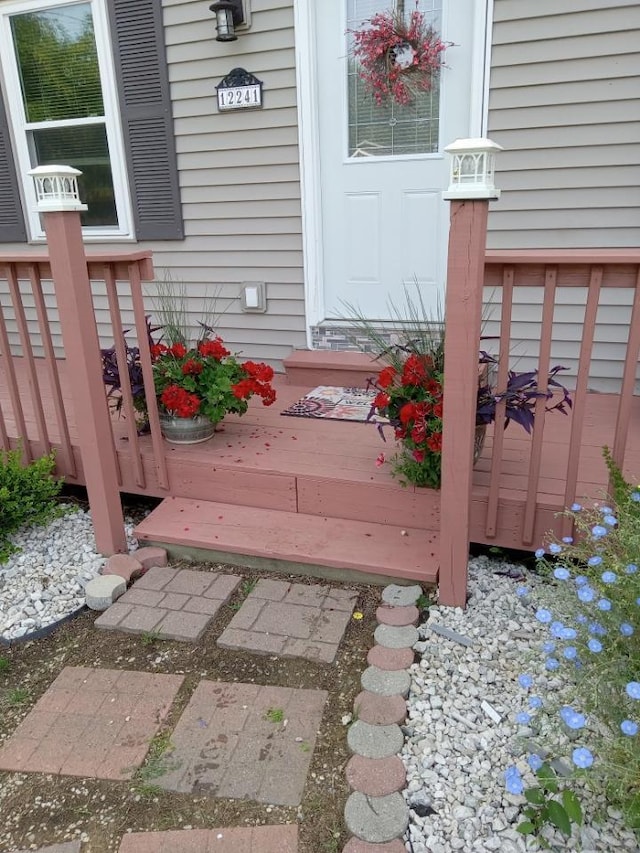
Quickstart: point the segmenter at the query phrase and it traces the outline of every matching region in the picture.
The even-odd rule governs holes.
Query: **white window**
[[[51,0],[23,0],[18,2],[0,4],[0,60],[6,88],[8,110],[32,240],[44,237],[39,215],[35,212],[35,195],[28,171],[36,165],[57,164],[71,165],[83,173],[79,181],[81,198],[89,207],[81,217],[86,238],[133,237],[121,130],[104,0],[84,0],[67,3]]]

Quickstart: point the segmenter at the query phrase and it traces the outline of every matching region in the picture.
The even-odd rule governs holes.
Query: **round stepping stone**
[[[372,725],[358,719],[348,730],[347,740],[349,748],[352,752],[367,758],[385,758],[398,754],[404,744],[404,734],[398,725]]]
[[[124,579],[127,584],[136,578],[144,574],[146,570],[142,564],[135,558],[129,555],[121,554],[117,554],[108,558],[104,568],[102,574],[106,576],[111,575],[116,575]]]
[[[409,811],[403,797],[400,793],[395,793],[382,797],[369,797],[359,792],[353,792],[349,797],[345,806],[345,822],[349,831],[360,839],[373,844],[377,844],[391,841],[402,836],[408,827],[409,821]]]
[[[413,650],[408,648],[397,649],[393,649],[383,646],[375,645],[368,651],[367,660],[370,665],[385,670],[407,670],[414,662],[415,656]]]
[[[144,567],[145,571],[153,567],[165,567],[168,563],[167,553],[165,549],[153,546],[146,546],[136,550],[132,556]]]
[[[414,605],[423,593],[422,589],[419,585],[407,586],[402,586],[395,584],[391,584],[384,588],[381,596],[384,603],[392,606],[401,607]]]
[[[355,837],[349,840],[343,849],[342,853],[405,853],[405,847],[400,839],[396,839],[387,843],[381,844],[371,844]]]
[[[100,575],[90,580],[86,587],[85,591],[86,605],[93,610],[102,611],[107,610],[114,601],[126,592],[127,585],[125,580],[121,577],[117,575]]]
[[[363,689],[372,693],[384,696],[391,696],[399,694],[405,698],[408,696],[411,682],[410,674],[405,670],[392,671],[380,669],[374,666],[370,666],[362,673],[361,680],[361,685]]]
[[[385,625],[378,625],[374,633],[374,638],[377,643],[383,646],[396,649],[401,648],[412,648],[415,643],[419,641],[419,635],[417,629],[413,626],[396,627]]]
[[[406,720],[407,714],[406,703],[400,695],[388,696],[383,696],[371,693],[367,691],[361,691],[354,701],[354,710],[356,718],[372,725],[391,725],[395,723],[400,724]]]
[[[417,625],[419,618],[419,610],[413,605],[402,607],[396,607],[387,605],[383,605],[377,608],[376,617],[378,623],[393,626],[399,627],[411,625]]]
[[[380,759],[370,759],[356,754],[352,756],[346,767],[346,778],[351,788],[369,796],[379,797],[403,790],[406,784],[406,769],[401,759],[396,756]]]

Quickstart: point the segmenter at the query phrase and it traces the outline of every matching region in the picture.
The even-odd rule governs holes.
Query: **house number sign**
[[[243,109],[258,109],[263,107],[263,98],[262,94],[263,84],[257,77],[241,68],[235,68],[216,86],[219,111],[227,111]]]

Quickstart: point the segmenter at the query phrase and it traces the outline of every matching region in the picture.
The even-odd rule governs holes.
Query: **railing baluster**
[[[535,404],[535,419],[529,466],[527,495],[524,515],[522,540],[524,544],[531,544],[533,540],[533,533],[536,514],[541,462],[543,437],[545,422],[547,399],[538,397]],[[537,384],[541,392],[547,392],[554,313],[557,276],[557,267],[550,267],[545,270],[545,280]]]
[[[616,421],[615,436],[612,454],[613,461],[621,470],[623,466],[631,414],[631,408],[640,348],[640,265],[636,274],[635,290],[623,376]]]
[[[77,479],[77,468],[70,437],[67,418],[55,354],[42,287],[40,272],[35,264],[29,266],[29,276],[41,335],[45,361],[49,378],[54,409],[64,455],[67,476]]]
[[[147,333],[145,309],[142,294],[140,268],[138,263],[129,263],[129,276],[137,335],[148,411],[152,443],[159,486],[164,489],[169,490],[169,480],[163,443],[161,434],[157,403],[155,393],[151,357]]]
[[[586,404],[589,374],[603,274],[603,266],[592,266],[590,271],[587,300],[584,317],[577,378],[573,401],[571,428],[569,443],[569,456],[565,488],[564,507],[569,507],[575,502]],[[564,516],[562,524],[562,536],[570,536],[573,532],[573,520],[568,516]]]
[[[496,537],[497,526],[500,480],[504,439],[504,421],[506,405],[506,400],[502,400],[497,404],[495,413],[489,489],[485,532],[488,538]],[[511,326],[513,306],[513,292],[515,276],[514,266],[505,266],[503,270],[502,285],[502,299],[500,329],[500,336],[496,385],[498,391],[503,391],[507,387],[511,334]]]
[[[106,264],[104,268],[104,274],[111,321],[123,403],[125,413],[128,442],[134,474],[136,484],[142,488],[146,486],[135,416],[130,378],[128,367],[125,341],[114,270],[112,264]],[[122,475],[119,469],[119,484],[122,485]]]
[[[50,453],[51,448],[42,401],[42,396],[37,373],[22,297],[15,265],[11,263],[7,269],[7,278],[15,315],[15,320],[20,338],[30,395],[39,439],[42,446],[43,455]]]
[[[22,446],[22,456],[25,464],[31,462],[33,458],[31,451],[28,434],[21,401],[14,360],[10,347],[4,312],[0,309],[0,352],[4,358],[6,375],[7,375],[9,396],[11,401],[17,433]],[[5,266],[5,274],[9,281],[9,267]]]

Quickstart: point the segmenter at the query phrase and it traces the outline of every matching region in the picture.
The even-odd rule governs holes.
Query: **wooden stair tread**
[[[433,583],[437,578],[439,547],[438,534],[430,531],[366,522],[207,501],[173,497],[167,498],[136,527],[135,534],[138,540],[177,545],[235,554],[243,554],[288,562],[360,571]]]

